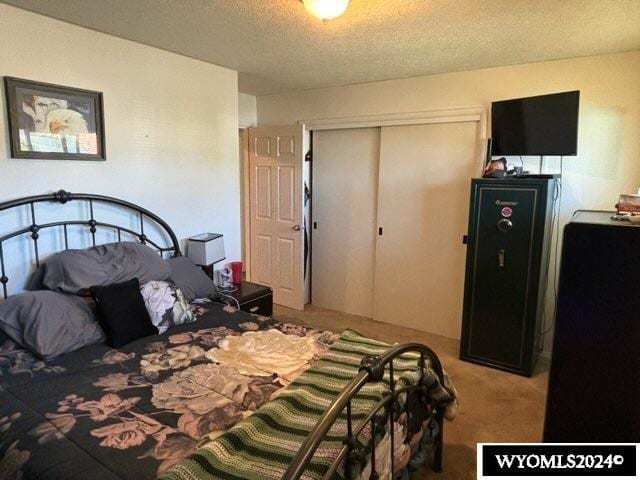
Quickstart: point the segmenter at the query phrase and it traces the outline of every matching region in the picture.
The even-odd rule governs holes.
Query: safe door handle
[[[504,249],[500,249],[498,252],[498,264],[500,268],[504,268],[505,266],[505,251]]]
[[[497,226],[498,230],[504,233],[508,232],[513,227],[513,223],[509,219],[505,218],[503,218],[498,222]]]

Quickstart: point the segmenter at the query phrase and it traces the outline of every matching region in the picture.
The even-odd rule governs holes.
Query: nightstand
[[[264,316],[271,316],[273,312],[273,293],[271,288],[269,287],[253,283],[244,280],[241,284],[234,284],[237,290],[233,292],[220,292],[228,296],[235,298],[238,302],[241,310],[251,313]]]

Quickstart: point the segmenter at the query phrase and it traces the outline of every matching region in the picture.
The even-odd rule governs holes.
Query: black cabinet
[[[236,290],[232,292],[223,292],[225,295],[233,297],[237,300],[241,310],[251,313],[264,316],[271,316],[273,312],[273,293],[270,287],[244,281],[239,284],[235,285]]]
[[[536,342],[541,326],[549,258],[553,203],[556,179],[509,178],[505,179],[472,179],[469,227],[467,238],[467,254],[463,316],[460,352],[461,359],[525,375],[531,375],[537,356]]]
[[[564,230],[557,313],[545,419],[544,442],[640,442],[640,282],[640,227],[610,219],[611,212],[578,211]]]

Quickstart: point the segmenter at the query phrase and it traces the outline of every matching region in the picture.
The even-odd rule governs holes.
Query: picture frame
[[[103,93],[99,92],[11,77],[4,77],[4,82],[7,107],[11,158],[28,159],[72,160],[85,160],[106,161],[104,122]]]

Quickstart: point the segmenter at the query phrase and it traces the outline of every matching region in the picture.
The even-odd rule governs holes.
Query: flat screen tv
[[[578,116],[579,108],[579,91],[566,92],[525,98],[493,102],[491,111],[492,133],[491,155],[577,155]]]

